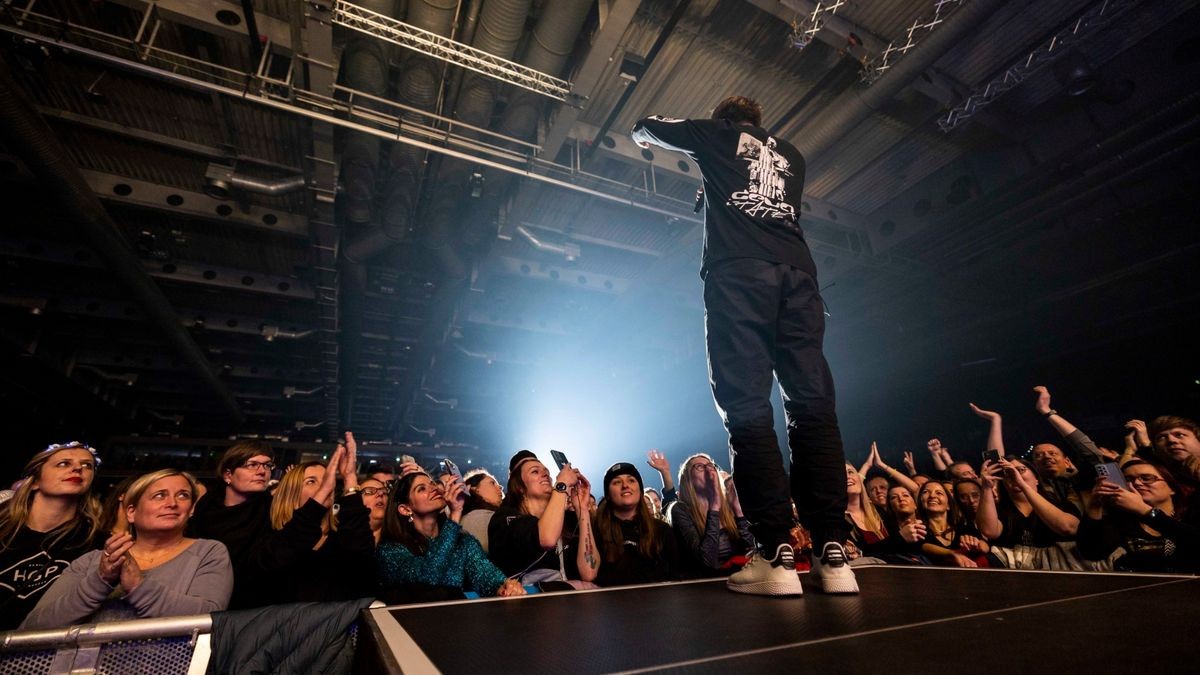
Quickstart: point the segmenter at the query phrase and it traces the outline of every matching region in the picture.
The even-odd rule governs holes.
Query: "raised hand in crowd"
[[[420,473],[425,471],[415,460],[409,459],[401,463],[399,469],[398,479],[413,473]]]
[[[987,449],[996,449],[1002,457],[1005,455],[1002,430],[1002,419],[1000,414],[994,411],[983,409],[973,403],[969,403],[970,408],[979,418],[989,421],[989,431]]]
[[[1137,419],[1132,419],[1123,424],[1126,431],[1124,438],[1124,450],[1117,461],[1119,465],[1131,459],[1143,448],[1152,448],[1152,443],[1148,431],[1147,425],[1144,421]]]
[[[346,431],[344,434],[344,440],[338,443],[340,446],[345,448],[343,461],[337,468],[337,472],[341,475],[343,482],[343,490],[350,491],[358,487],[358,474],[357,445],[352,432]]]
[[[869,464],[864,465],[867,471],[872,465],[884,472],[893,483],[902,485],[915,494],[919,489],[919,485],[909,476],[895,469],[886,463],[882,458],[877,447],[877,443],[873,441],[868,459]],[[865,470],[859,472],[865,475]]]
[[[945,472],[953,462],[948,450],[943,446],[938,438],[932,438],[926,442],[926,446],[934,465],[935,469],[940,472]]]
[[[903,463],[909,476],[915,476],[917,472],[915,465],[913,454],[911,451],[903,451]]]
[[[1033,390],[1037,395],[1035,402],[1035,411],[1039,414],[1044,416],[1052,413],[1051,402],[1051,397],[1047,387],[1039,385],[1034,387]]]
[[[443,488],[444,494],[444,498],[449,509],[449,518],[456,523],[460,523],[467,496],[468,489],[462,479],[458,477],[446,484]]]
[[[331,456],[326,470],[323,475],[317,491],[312,496],[313,500],[327,507],[332,507],[333,497],[336,486],[337,477],[341,473],[343,465],[346,460],[347,447],[339,443],[334,452]]]
[[[659,473],[664,491],[669,490],[674,488],[674,481],[671,472],[670,464],[664,453],[656,449],[651,449],[647,454],[647,464]]]

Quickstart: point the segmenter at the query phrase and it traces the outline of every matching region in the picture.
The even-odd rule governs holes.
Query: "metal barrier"
[[[209,614],[82,625],[62,629],[31,631],[0,632],[0,673],[16,675],[202,675],[206,670],[210,656],[209,641],[212,621]]]

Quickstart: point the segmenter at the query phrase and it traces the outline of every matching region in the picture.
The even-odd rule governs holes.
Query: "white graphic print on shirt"
[[[57,579],[69,565],[69,561],[54,559],[44,551],[39,552],[14,564],[0,572],[0,586],[14,593],[18,599],[26,599],[43,589]]]
[[[784,185],[785,176],[791,176],[790,164],[784,156],[775,150],[776,142],[773,137],[768,137],[765,143],[749,134],[741,133],[736,156],[747,161],[749,165],[749,184],[745,190],[734,192],[727,203],[738,208],[750,216],[783,220],[796,227],[796,209],[788,202]]]

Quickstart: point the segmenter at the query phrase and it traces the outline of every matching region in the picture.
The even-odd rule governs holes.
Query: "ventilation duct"
[[[277,179],[267,179],[236,173],[233,167],[211,163],[205,173],[205,193],[217,199],[227,199],[236,191],[273,196],[277,196],[294,192],[305,188],[307,184],[304,176],[300,175]]]
[[[405,239],[411,227],[412,216],[417,206],[418,189],[426,151],[406,144],[393,144],[388,155],[389,174],[383,208],[377,223],[349,242],[344,249],[344,256],[353,263],[364,262]],[[437,102],[441,78],[441,64],[428,56],[408,52],[405,57],[405,64],[397,85],[396,97],[398,101],[414,108],[432,111]],[[446,37],[452,33],[458,0],[413,0],[408,9],[406,22],[418,28]],[[403,116],[407,120],[423,124],[425,120],[420,114],[410,113]]]
[[[366,134],[351,133],[346,139],[342,157],[341,180],[345,194],[346,216],[349,221],[357,223],[370,222],[376,179],[376,170],[380,153],[380,138]],[[347,45],[342,60],[343,81],[348,88],[377,96],[385,96],[387,87],[388,49],[382,41],[368,36],[354,34]],[[383,15],[393,16],[396,0],[356,0],[354,4]]]

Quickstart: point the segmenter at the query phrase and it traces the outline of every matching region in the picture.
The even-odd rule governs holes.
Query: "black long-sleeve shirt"
[[[799,223],[801,200],[805,174],[805,160],[796,148],[785,140],[773,137],[764,129],[746,124],[735,124],[725,120],[678,120],[651,116],[638,122],[631,133],[634,140],[685,153],[699,166],[703,179],[705,206],[705,241],[701,276],[717,261],[730,258],[748,258],[791,265],[816,277],[815,268]]]
[[[1114,561],[1114,568],[1125,571],[1171,573],[1200,573],[1200,530],[1189,524],[1168,516],[1158,516],[1150,526],[1161,534],[1155,536],[1146,531],[1137,517],[1125,512],[1105,514],[1102,519],[1082,518],[1076,536],[1080,556],[1089,560],[1103,560],[1119,547],[1124,547],[1126,554]]]

